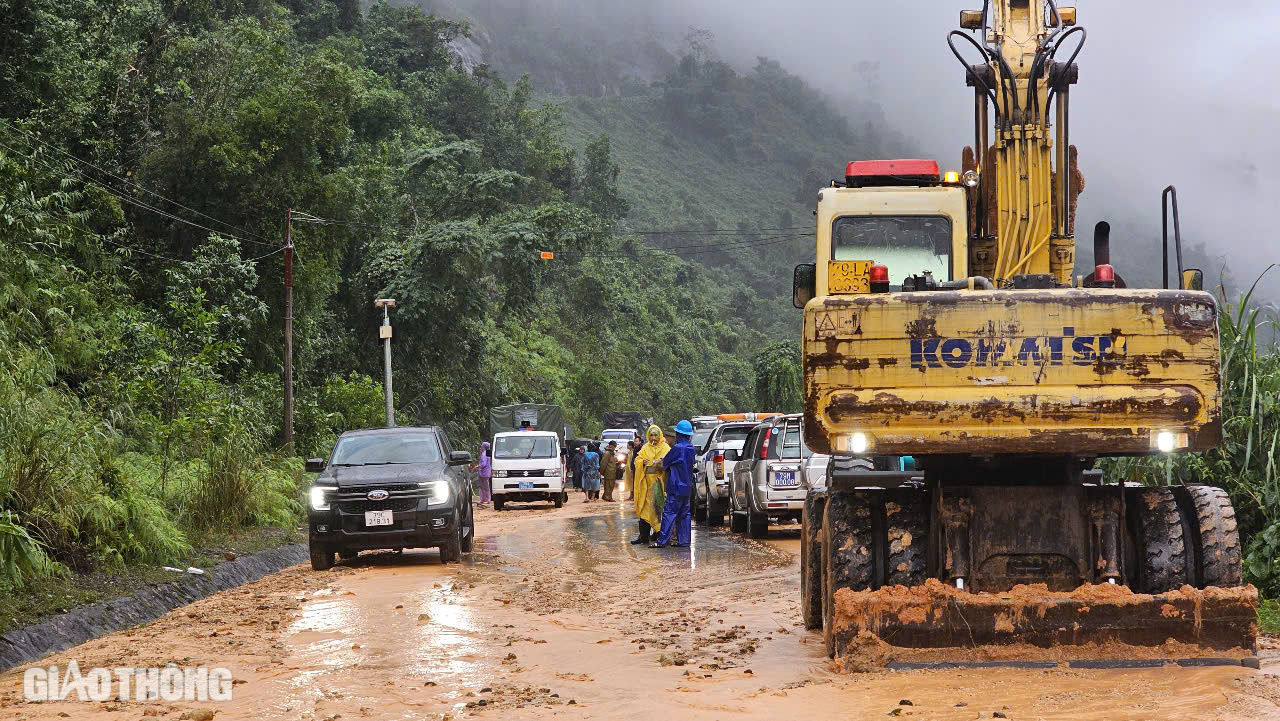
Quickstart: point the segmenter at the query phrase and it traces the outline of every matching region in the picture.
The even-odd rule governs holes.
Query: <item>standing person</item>
[[[675,532],[675,547],[687,547],[691,539],[691,521],[690,496],[694,461],[696,450],[692,443],[693,428],[689,420],[681,420],[675,427],[677,442],[664,457],[662,464],[667,471],[666,496],[659,533],[651,547],[667,546]]]
[[[601,479],[600,470],[600,456],[595,447],[594,443],[584,452],[581,466],[582,470],[582,485],[585,495],[584,503],[598,499],[600,490]]]
[[[626,495],[623,501],[630,502],[634,500],[634,470],[638,454],[642,445],[638,438],[634,438],[627,443],[627,455],[623,478]]]
[[[480,501],[477,505],[482,508],[486,507],[491,501],[491,487],[492,461],[490,451],[490,443],[486,441],[482,443],[479,459],[473,470],[477,472]]]
[[[639,530],[638,536],[630,542],[634,545],[648,544],[651,530],[659,526],[663,507],[662,499],[664,492],[662,481],[664,472],[662,461],[670,450],[670,446],[666,443],[661,430],[657,425],[652,425],[648,428],[646,436],[649,441],[643,445],[636,454],[633,472],[633,495]]]
[[[601,457],[601,467],[603,500],[607,502],[613,502],[618,478],[617,446],[616,441],[610,441]]]
[[[582,463],[585,447],[580,445],[575,447],[570,457],[570,468],[572,475],[572,479],[573,487],[580,490],[582,487]]]

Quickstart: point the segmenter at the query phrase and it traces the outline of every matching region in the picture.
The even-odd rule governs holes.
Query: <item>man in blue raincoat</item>
[[[691,514],[690,501],[693,479],[693,469],[696,450],[691,442],[693,428],[689,420],[681,420],[675,427],[677,441],[663,459],[663,466],[667,473],[666,487],[666,498],[662,516],[660,532],[651,547],[668,546],[685,547],[689,545],[691,536]],[[674,532],[676,543],[670,543]]]

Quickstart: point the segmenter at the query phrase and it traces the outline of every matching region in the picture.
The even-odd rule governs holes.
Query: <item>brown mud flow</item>
[[[625,505],[574,501],[560,510],[533,506],[477,513],[476,549],[459,564],[441,565],[436,550],[365,554],[323,573],[300,566],[182,608],[158,621],[51,656],[34,665],[129,666],[226,666],[235,677],[234,700],[222,703],[139,701],[29,703],[23,699],[21,668],[0,676],[0,721],[171,721],[210,718],[214,721],[499,720],[675,719],[697,721],[907,717],[943,721],[991,718],[1105,721],[1270,719],[1280,717],[1280,652],[1264,637],[1261,669],[1177,667],[1115,670],[1017,669],[886,670],[887,654],[866,673],[848,674],[826,657],[822,634],[805,630],[799,613],[798,532],[774,527],[764,544],[721,529],[696,528],[692,549],[654,549],[630,544],[636,521]],[[866,659],[884,642],[868,635]]]
[[[1087,584],[1068,592],[1051,592],[1044,584],[1021,585],[1002,593],[970,593],[930,579],[926,584],[911,588],[899,586],[872,591],[838,590],[835,595],[833,627],[838,655],[854,668],[899,661],[935,661],[1125,659],[1217,657],[1238,658],[1251,656],[1256,652],[1258,592],[1254,587],[1198,590],[1188,586],[1162,594],[1138,594],[1121,585]]]

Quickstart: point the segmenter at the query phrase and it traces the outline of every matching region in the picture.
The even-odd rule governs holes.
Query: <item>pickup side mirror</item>
[[[1199,291],[1203,290],[1203,270],[1193,268],[1183,270],[1183,287],[1188,290],[1195,290]]]
[[[471,453],[466,451],[452,451],[449,456],[448,465],[452,466],[469,465],[474,461]]]
[[[305,461],[305,471],[309,473],[321,473],[326,467],[326,461],[322,458],[310,458]]]
[[[809,301],[816,297],[816,264],[811,263],[796,265],[793,272],[793,306],[798,309],[803,309]]]

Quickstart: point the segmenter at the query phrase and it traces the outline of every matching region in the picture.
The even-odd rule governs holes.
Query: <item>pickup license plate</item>
[[[365,511],[365,524],[367,527],[378,526],[388,526],[394,524],[393,511],[389,510],[379,510],[375,511]]]
[[[535,486],[532,481],[520,481],[518,487],[521,489],[531,489]]]
[[[798,486],[798,481],[795,472],[775,472],[774,485],[779,487]]]
[[[850,293],[870,294],[869,273],[872,262],[868,260],[856,260],[852,261],[829,261],[828,270],[828,291],[833,294]]]

